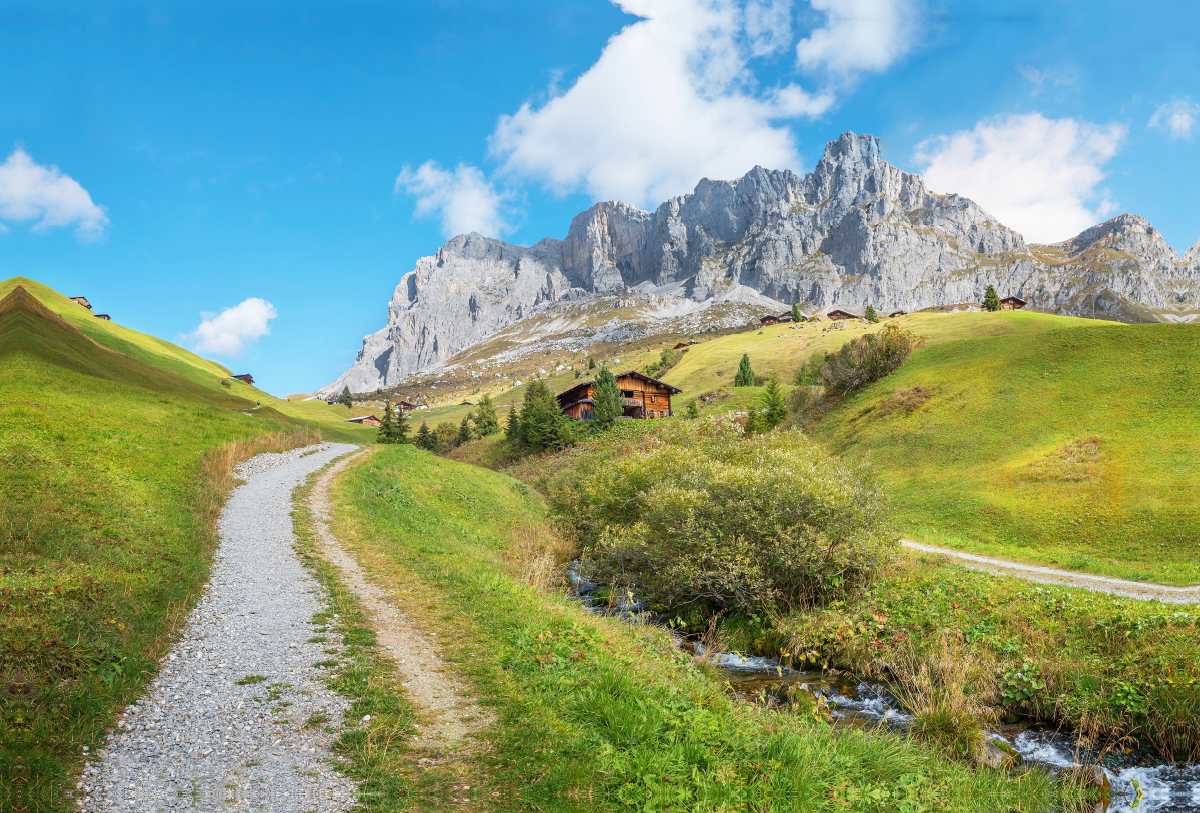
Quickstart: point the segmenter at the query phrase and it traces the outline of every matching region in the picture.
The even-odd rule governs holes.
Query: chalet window
[[[626,390],[622,390],[621,393],[623,397],[628,398],[632,398],[636,396],[633,391]]]
[[[651,400],[653,403],[657,403],[658,399],[658,395],[652,395]]]

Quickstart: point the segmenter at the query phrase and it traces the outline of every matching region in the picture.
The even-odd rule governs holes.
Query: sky
[[[1056,242],[1125,211],[1145,216],[1180,254],[1200,239],[1200,51],[1194,44],[1200,9],[1183,2],[934,2],[930,0],[470,0],[406,2],[34,2],[0,2],[0,279],[23,275],[88,300],[121,324],[180,343],[235,370],[276,395],[316,391],[351,365],[365,335],[385,326],[388,301],[402,276],[454,234],[475,231],[522,245],[566,234],[571,218],[597,200],[621,199],[648,209],[708,178],[733,179],[756,166],[810,172],[829,141],[847,130],[880,136],[887,161],[923,175],[933,192],[965,194],[1031,242]]]

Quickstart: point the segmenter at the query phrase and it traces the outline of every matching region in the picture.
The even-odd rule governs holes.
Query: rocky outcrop
[[[358,393],[394,385],[410,374],[436,365],[522,319],[562,302],[637,291],[707,302],[744,299],[750,290],[766,305],[799,303],[804,311],[844,308],[912,311],[936,305],[977,301],[989,284],[1043,308],[1078,315],[1105,315],[1130,321],[1190,319],[1200,310],[1200,243],[1180,258],[1144,218],[1124,214],[1060,244],[1033,247],[966,197],[931,193],[921,177],[884,162],[877,137],[847,133],[829,144],[814,171],[805,176],[757,167],[736,181],[701,180],[693,193],[668,200],[651,214],[621,202],[600,202],[574,218],[564,240],[546,239],[526,248],[475,234],[456,236],[402,279],[391,300],[386,327],[367,337],[354,365],[321,393],[340,391],[343,385]]]

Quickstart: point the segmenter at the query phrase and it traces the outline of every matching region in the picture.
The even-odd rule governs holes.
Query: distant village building
[[[623,417],[635,419],[649,419],[669,417],[673,414],[671,407],[671,396],[682,392],[682,390],[633,370],[614,375],[622,396]],[[596,392],[596,381],[581,382],[557,396],[563,414],[579,420],[591,420],[593,416],[593,405]]]
[[[1026,301],[1014,296],[1010,296],[1000,300],[1001,310],[1017,310],[1021,309],[1027,304]]]
[[[362,425],[368,425],[377,427],[381,425],[381,421],[373,415],[366,415],[347,419],[347,422],[353,422]]]
[[[77,303],[90,310],[93,308],[86,298],[87,297],[79,296],[76,297],[70,297],[71,300]]]
[[[841,309],[836,309],[827,313],[828,318],[833,321],[852,319],[857,319],[862,318],[858,315]]]
[[[768,315],[762,317],[760,321],[763,326],[774,325],[779,323],[779,317],[772,315]]]
[[[240,374],[231,376],[232,378],[243,382],[250,385],[254,385],[254,380],[251,374]]]
[[[110,315],[106,314],[95,314],[95,317],[102,319],[106,321],[111,321]]]
[[[401,400],[398,405],[404,411],[411,411],[417,409],[424,408],[425,405],[421,404],[422,405],[415,404],[405,400]]]
[[[906,315],[906,312],[901,310],[890,313],[888,318],[895,318],[901,316]]]
[[[681,342],[675,345],[672,349],[677,350],[686,349],[693,345],[697,343],[695,340],[691,340],[687,342]]]

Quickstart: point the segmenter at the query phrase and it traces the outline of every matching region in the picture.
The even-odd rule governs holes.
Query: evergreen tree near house
[[[692,399],[689,403],[685,412],[685,417],[689,419],[694,419],[699,417],[701,413],[697,403],[696,399]]]
[[[416,434],[415,441],[416,446],[424,450],[431,451],[434,449],[435,443],[432,433],[425,422],[422,422]]]
[[[868,305],[866,309],[864,314],[866,321],[873,323],[877,321],[877,315],[875,310],[872,305]]]
[[[755,386],[756,382],[756,377],[750,365],[748,353],[744,353],[734,380],[734,386]]]
[[[562,413],[557,400],[544,381],[534,380],[527,389],[518,421],[518,439],[522,446],[536,452],[564,445],[570,441],[570,430]]]
[[[791,307],[791,313],[792,317],[795,322],[803,322],[803,317],[797,303],[793,303]]]
[[[385,401],[383,414],[377,434],[376,443],[389,444],[394,442],[393,438],[394,434],[393,417],[391,402]]]
[[[408,443],[410,426],[407,414],[402,407],[398,407],[394,411],[392,423],[392,438],[391,443]]]
[[[761,417],[763,431],[772,429],[780,424],[786,416],[788,411],[783,393],[776,379],[771,379],[761,397],[762,407]]]
[[[986,290],[983,302],[983,306],[985,310],[992,312],[1000,310],[1001,306],[1000,300],[994,286],[989,285]]]
[[[464,417],[459,427],[457,435],[455,439],[456,445],[461,445],[471,441],[473,438],[473,432],[471,422],[469,417]]]
[[[609,427],[617,417],[623,414],[623,407],[622,396],[612,372],[604,367],[596,377],[596,393],[592,407],[593,419],[603,428]]]
[[[475,428],[480,437],[486,437],[496,433],[500,430],[500,423],[490,396],[485,395],[478,401],[478,408],[475,418]]]
[[[338,403],[345,405],[348,409],[352,407],[353,403],[352,396],[347,386],[346,385],[338,398]]]

